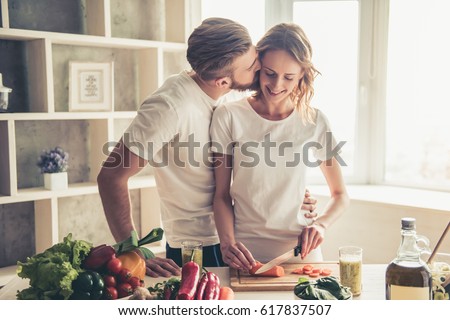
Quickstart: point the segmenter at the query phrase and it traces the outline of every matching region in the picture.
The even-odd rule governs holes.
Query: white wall
[[[325,260],[338,260],[337,254],[339,246],[348,245],[355,245],[363,248],[363,259],[364,263],[389,263],[396,255],[397,250],[400,243],[400,236],[401,218],[407,216],[416,218],[416,223],[417,233],[426,236],[430,241],[430,247],[433,249],[450,220],[450,211],[444,211],[414,208],[410,207],[377,203],[366,201],[352,200],[349,208],[344,214],[327,232],[325,236],[325,241],[322,247]],[[450,253],[450,233],[442,245],[439,251]],[[319,202],[317,212],[321,212],[321,208],[323,208],[328,200],[328,198],[323,196],[316,196]]]

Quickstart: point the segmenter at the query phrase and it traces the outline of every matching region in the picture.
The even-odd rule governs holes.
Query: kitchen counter
[[[383,264],[368,264],[363,265],[362,276],[362,292],[360,296],[354,298],[354,300],[385,300],[385,272],[387,265]],[[235,300],[292,300],[296,298],[292,290],[290,291],[245,291],[235,292]],[[0,300],[8,300],[15,299],[17,290],[21,290],[28,287],[28,281],[15,276],[11,281],[0,290]],[[212,271],[218,275],[221,281],[222,286],[230,286],[230,275],[228,266],[222,268],[208,268],[208,271]],[[156,278],[146,277],[145,282],[147,286],[152,286],[157,283],[168,279],[166,278]]]

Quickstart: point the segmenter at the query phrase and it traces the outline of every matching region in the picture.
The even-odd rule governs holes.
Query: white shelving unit
[[[131,1],[107,0],[78,0],[80,17],[78,30],[68,32],[58,26],[62,19],[59,14],[72,15],[66,5],[74,6],[74,1],[58,1],[58,15],[35,14],[43,11],[55,1],[39,0],[1,0],[0,47],[0,68],[5,84],[13,89],[11,97],[10,113],[0,113],[0,210],[6,206],[22,202],[34,202],[35,238],[35,253],[41,252],[61,240],[64,235],[59,234],[59,199],[98,194],[96,178],[102,162],[107,158],[102,149],[105,143],[118,140],[123,129],[130,123],[143,99],[160,86],[166,77],[188,66],[185,58],[186,42],[191,26],[189,11],[195,0],[149,0]],[[68,112],[68,63],[73,60],[91,62],[105,62],[114,61],[114,104],[109,112]],[[77,161],[80,168],[88,168],[87,173],[72,176],[69,168],[69,189],[61,191],[48,191],[36,183],[38,178],[30,179],[29,166],[36,168],[34,163],[24,163],[27,154],[55,146],[43,144],[55,141],[54,134],[64,136],[71,126],[79,126],[81,137],[65,137],[66,147],[81,150],[86,154]],[[159,202],[153,177],[148,173],[130,179],[129,188],[140,193],[140,221],[141,233],[147,232],[152,228],[159,225]],[[31,145],[28,139],[36,137],[41,145]],[[14,78],[19,85],[14,86],[7,82]],[[17,104],[13,104],[13,98],[23,97]],[[31,10],[22,10],[21,6],[27,6]],[[46,16],[46,20],[32,21]],[[22,17],[22,11],[29,16]],[[6,240],[2,245],[9,246]],[[18,80],[18,74],[24,75]]]

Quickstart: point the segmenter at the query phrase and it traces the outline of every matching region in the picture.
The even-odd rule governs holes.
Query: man
[[[188,39],[187,59],[193,70],[169,77],[162,86],[144,101],[136,117],[106,161],[98,176],[99,190],[109,227],[116,241],[121,241],[130,235],[131,230],[135,229],[132,219],[127,181],[132,176],[136,174],[149,162],[153,165],[157,188],[161,201],[162,222],[167,242],[166,259],[156,258],[147,261],[147,274],[151,276],[168,276],[180,274],[179,267],[181,263],[181,241],[185,239],[194,239],[203,241],[203,266],[218,266],[223,265],[217,233],[215,226],[212,205],[215,187],[213,170],[211,162],[209,127],[214,107],[231,98],[231,89],[244,90],[251,85],[260,66],[255,48],[246,28],[231,20],[219,18],[205,19],[193,32]],[[315,200],[307,197],[302,208],[313,212]]]

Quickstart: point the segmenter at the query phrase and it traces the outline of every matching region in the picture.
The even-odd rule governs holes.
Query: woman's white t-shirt
[[[296,109],[285,119],[276,121],[268,120],[258,115],[245,98],[238,101],[219,106],[214,112],[211,128],[212,151],[233,156],[233,172],[230,192],[234,202],[235,224],[235,238],[246,246],[257,261],[266,262],[297,246],[297,238],[303,227],[311,224],[312,220],[304,217],[304,213],[301,209],[305,191],[305,171],[308,166],[319,166],[318,160],[327,160],[327,146],[332,149],[335,144],[328,122],[323,113],[316,109],[315,124],[304,123]],[[307,256],[308,261],[322,261],[320,249],[316,249]]]

